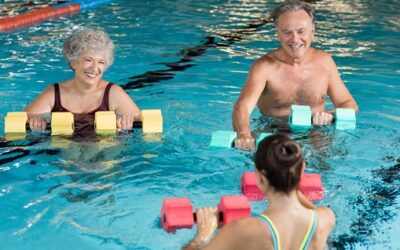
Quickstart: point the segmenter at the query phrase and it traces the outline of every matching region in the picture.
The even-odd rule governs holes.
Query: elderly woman
[[[122,88],[107,81],[102,79],[104,71],[113,63],[114,57],[114,44],[103,30],[84,29],[66,39],[63,48],[63,54],[69,66],[75,73],[74,78],[49,86],[25,109],[28,114],[30,127],[32,131],[44,131],[46,128],[46,120],[43,115],[52,112],[72,112],[74,116],[75,132],[94,131],[94,114],[98,111],[115,111],[118,117],[117,122],[117,126],[118,130],[131,130],[134,119],[139,119],[140,113],[139,109],[133,101]]]
[[[244,249],[248,250],[273,249],[324,249],[327,238],[335,223],[335,216],[329,208],[323,207],[316,207],[297,191],[300,178],[305,166],[299,145],[285,135],[279,134],[268,137],[261,142],[255,155],[255,161],[258,187],[265,193],[269,206],[263,213],[257,216],[234,221],[224,226],[210,242],[209,241],[217,227],[218,221],[216,208],[204,208],[197,211],[198,232],[196,237],[182,249],[212,249],[225,250]]]

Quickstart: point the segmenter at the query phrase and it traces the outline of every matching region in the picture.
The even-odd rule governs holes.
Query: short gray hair
[[[303,1],[297,0],[288,0],[283,3],[274,9],[272,16],[275,25],[277,25],[277,20],[281,14],[288,12],[298,11],[302,10],[306,12],[311,18],[312,19],[312,23],[315,27],[315,10],[313,6]]]
[[[114,44],[105,31],[97,29],[86,28],[72,35],[66,39],[63,45],[63,54],[70,68],[73,69],[72,66],[77,60],[80,54],[90,50],[105,52],[105,61],[106,69],[113,64],[114,58]]]

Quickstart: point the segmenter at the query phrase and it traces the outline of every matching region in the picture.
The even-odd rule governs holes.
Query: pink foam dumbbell
[[[161,223],[163,228],[168,232],[174,232],[180,228],[191,228],[196,221],[196,215],[193,211],[193,207],[189,199],[190,198],[167,198],[163,200],[163,206],[161,210]],[[219,220],[223,226],[224,225],[234,220],[242,218],[249,217],[251,212],[251,208],[246,197],[244,196],[223,196],[220,201],[218,205],[219,216]]]
[[[323,199],[324,195],[323,191],[323,187],[320,175],[318,174],[303,174],[300,181],[299,188],[302,193],[311,201],[319,200]],[[258,187],[256,183],[256,172],[245,172],[242,177],[241,182],[241,190],[242,194],[246,196],[250,201],[254,201],[263,199],[264,195]]]

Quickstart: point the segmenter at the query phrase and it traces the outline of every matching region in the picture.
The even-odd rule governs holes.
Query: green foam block
[[[215,131],[217,132],[213,132],[211,138],[210,147],[221,147],[228,148],[232,147],[232,145],[237,136],[237,133],[233,131]]]
[[[309,106],[299,105],[291,105],[291,108],[289,118],[289,123],[291,127],[311,127],[312,115],[312,114],[311,110]]]
[[[264,133],[261,133],[256,141],[256,145],[258,149],[258,147],[259,143],[265,138],[269,136],[273,135],[273,133],[269,133],[268,132]]]
[[[356,126],[356,119],[355,110],[347,108],[337,108],[335,112],[335,125],[336,129],[354,129]]]

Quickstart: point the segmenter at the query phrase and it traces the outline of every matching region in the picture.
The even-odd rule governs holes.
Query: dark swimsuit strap
[[[53,112],[53,110],[58,111],[64,108],[61,105],[60,94],[60,90],[59,85],[60,84],[56,83],[54,85],[54,91],[55,95],[54,104],[52,110]]]

